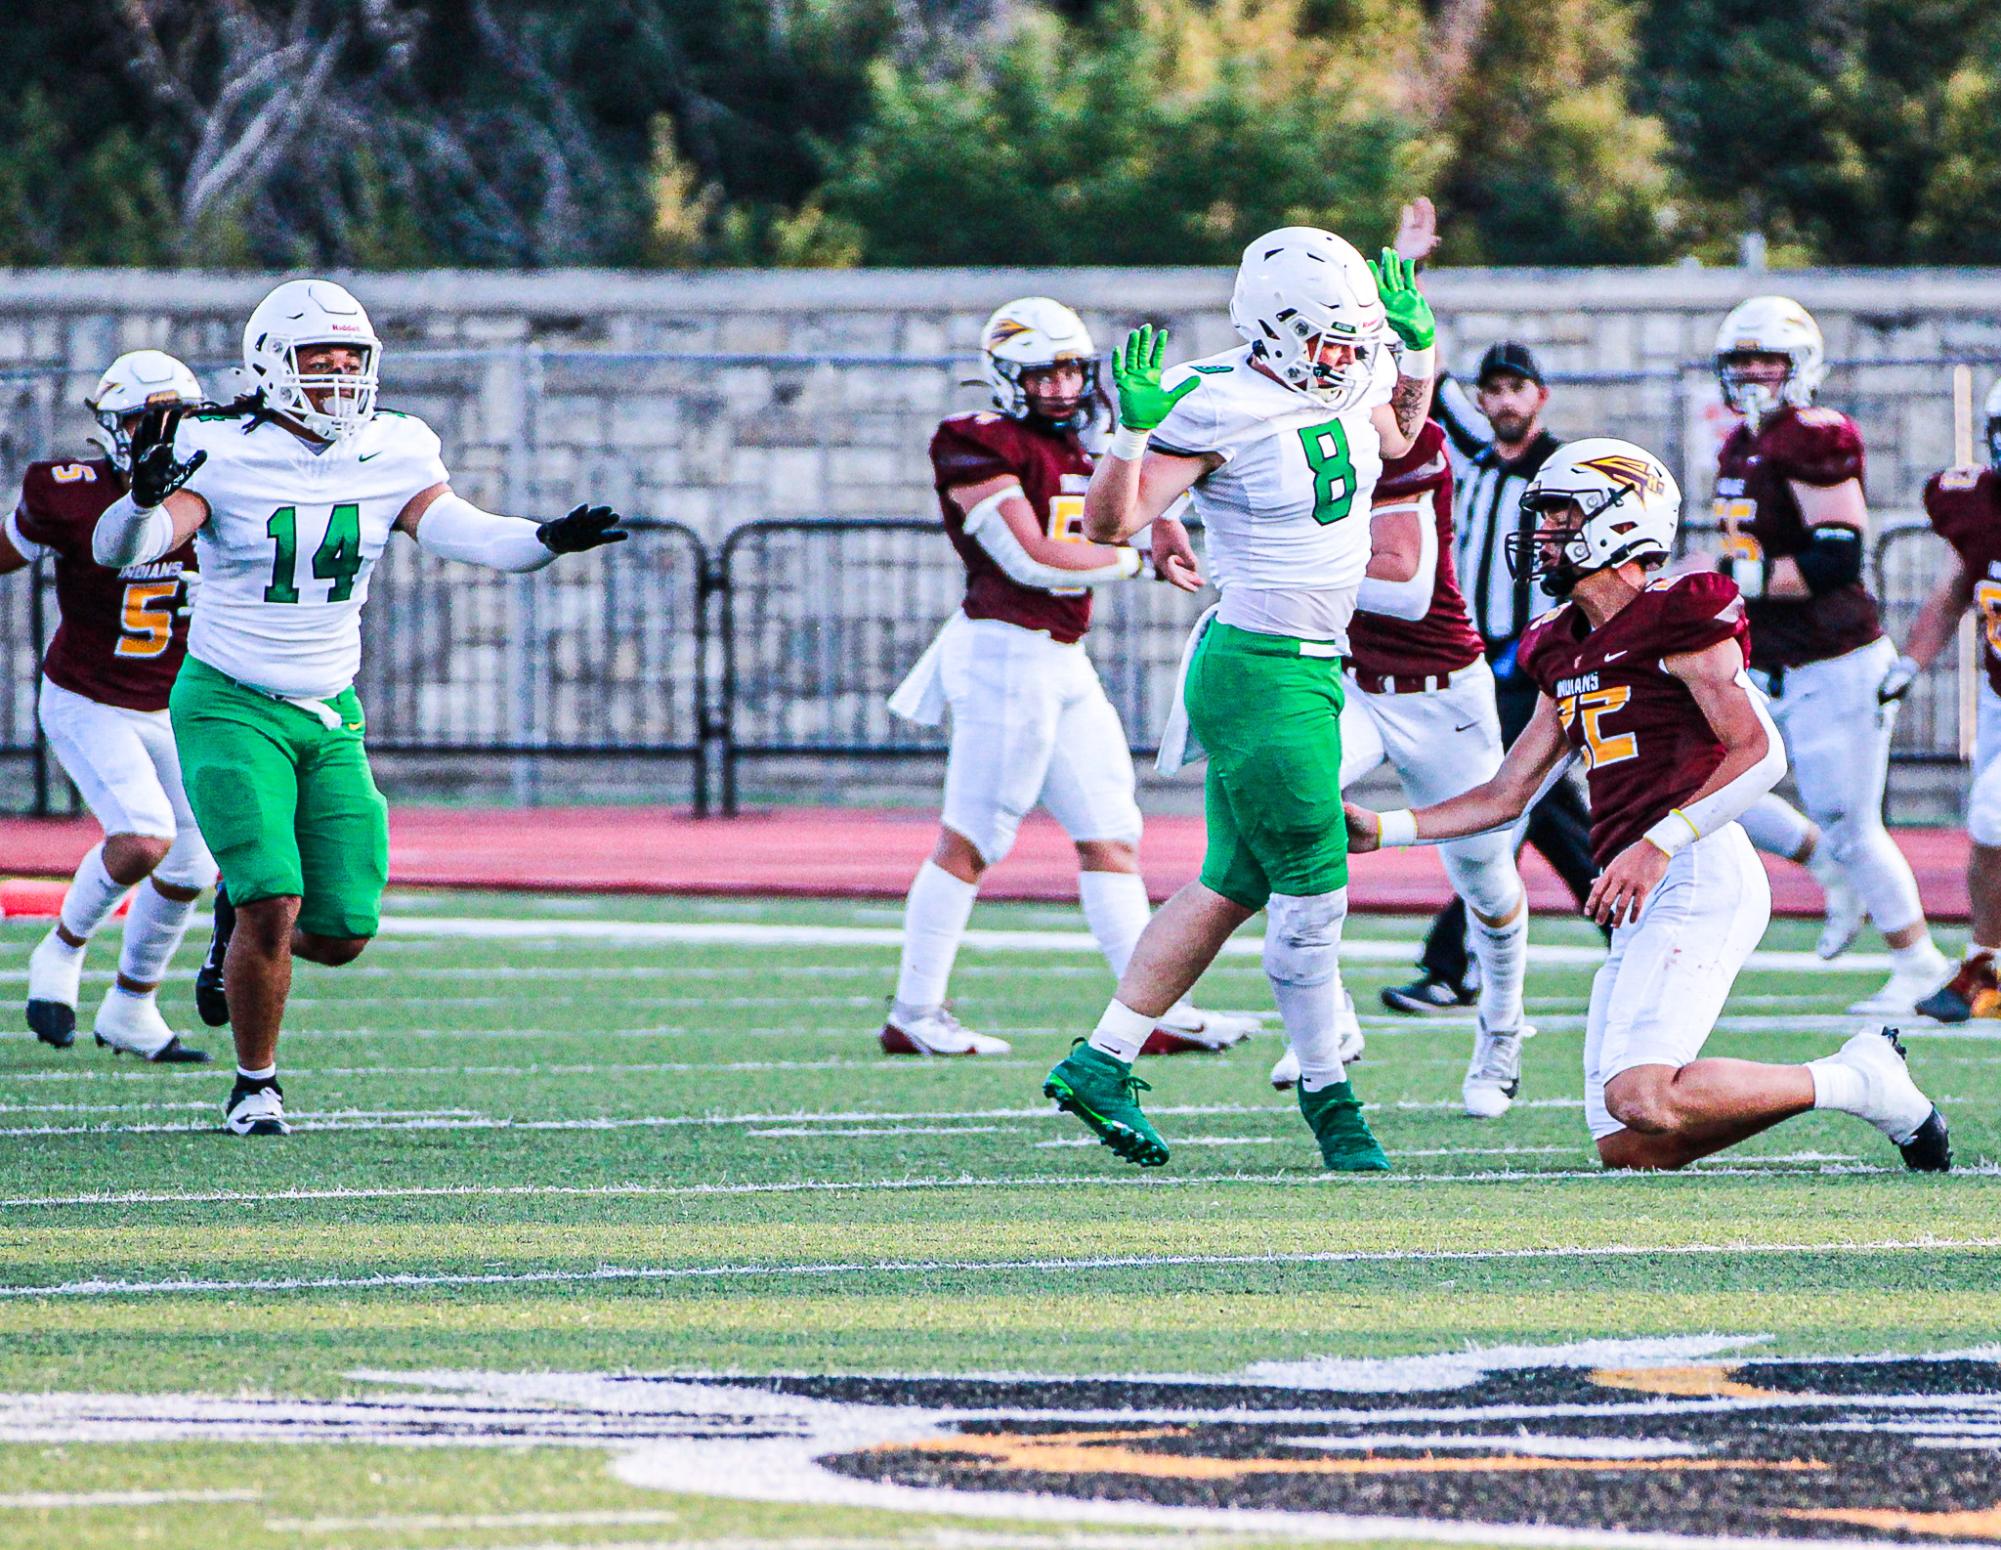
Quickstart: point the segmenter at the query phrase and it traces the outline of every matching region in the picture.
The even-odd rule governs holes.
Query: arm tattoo
[[[1407,435],[1415,435],[1426,417],[1429,379],[1412,379],[1399,376],[1394,386],[1390,403],[1399,428]]]

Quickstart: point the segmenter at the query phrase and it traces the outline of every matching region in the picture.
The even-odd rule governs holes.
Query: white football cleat
[[[157,1008],[154,997],[133,995],[114,988],[99,1008],[94,1021],[95,1043],[121,1053],[135,1054],[155,1064],[207,1063],[210,1055],[182,1044]]]
[[[1876,1025],[1854,1035],[1830,1058],[1860,1073],[1865,1091],[1864,1107],[1858,1116],[1873,1125],[1899,1148],[1908,1167],[1916,1171],[1946,1171],[1951,1163],[1946,1124],[1932,1103],[1911,1078],[1897,1028]]]
[[[1816,944],[1816,955],[1823,960],[1833,960],[1846,951],[1854,942],[1867,918],[1867,912],[1860,896],[1848,881],[1838,864],[1817,849],[1806,864],[1824,893],[1824,922]]]
[[[1003,1039],[978,1033],[964,1027],[948,1009],[940,1007],[917,1017],[906,1017],[899,1022],[893,1013],[883,1026],[878,1040],[884,1052],[893,1055],[946,1056],[974,1056],[1007,1054],[1012,1046]]]
[[[1300,1067],[1298,1057],[1289,1042],[1270,1072],[1270,1083],[1276,1090],[1287,1091],[1296,1086],[1300,1077]]]
[[[1155,1027],[1141,1048],[1141,1055],[1169,1055],[1187,1053],[1213,1053],[1231,1048],[1262,1028],[1263,1018],[1248,1013],[1204,1011],[1183,1000],[1157,1018]]]
[[[1926,957],[1915,965],[1894,970],[1885,985],[1874,994],[1848,1007],[1850,1014],[1866,1017],[1905,1018],[1917,1015],[1916,1005],[1952,978],[1953,967],[1934,945]]]
[[[1477,1027],[1474,1050],[1462,1086],[1462,1098],[1465,1114],[1475,1118],[1496,1118],[1506,1113],[1519,1093],[1522,1042],[1535,1031],[1525,1024],[1512,1029],[1488,1032],[1482,1024]]]
[[[291,1129],[285,1119],[282,1092],[275,1080],[250,1087],[240,1078],[225,1106],[225,1127],[230,1133],[247,1136],[288,1135]]]
[[[74,1040],[75,1016],[86,949],[73,947],[61,940],[53,927],[29,956],[26,1019],[39,1040],[56,1048],[68,1047]]]

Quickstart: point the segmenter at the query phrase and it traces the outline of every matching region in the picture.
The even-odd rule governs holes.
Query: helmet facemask
[[[1339,323],[1321,331],[1298,312],[1287,312],[1274,320],[1282,332],[1274,333],[1270,321],[1257,320],[1266,337],[1252,341],[1255,355],[1287,386],[1310,397],[1337,413],[1357,405],[1367,395],[1373,380],[1376,352],[1381,343]],[[1330,364],[1318,358],[1329,341],[1350,347],[1351,357],[1344,363]]]
[[[143,412],[128,411],[120,413],[92,406],[92,416],[101,429],[87,438],[103,451],[107,459],[120,474],[129,477],[131,469],[131,431],[143,417]]]
[[[378,386],[379,348],[374,342],[342,337],[281,340],[267,335],[245,362],[258,381],[266,409],[292,420],[312,434],[331,441],[341,439],[365,425],[374,412]],[[361,356],[360,370],[351,373],[323,370],[307,373],[300,364],[300,351],[316,346],[334,346],[355,351]]]
[[[1634,490],[1621,485],[1587,508],[1580,494],[1556,490],[1532,491],[1523,497],[1520,509],[1536,519],[1530,530],[1507,535],[1504,541],[1504,555],[1511,577],[1533,579],[1550,598],[1567,599],[1583,576],[1635,560],[1659,562],[1667,557],[1655,540],[1637,535],[1638,523],[1619,524],[1616,510]],[[1614,546],[1601,558],[1591,530],[1609,515],[1612,535],[1617,538],[1629,525],[1636,533],[1633,543]],[[1575,521],[1566,520],[1572,511],[1579,513]]]
[[[994,357],[989,362],[990,377],[999,379],[994,389],[997,406],[1012,419],[1034,418],[1058,429],[1080,429],[1089,422],[1099,386],[1099,363],[1096,357],[1082,357],[1065,355],[1043,364],[1022,363]],[[1081,372],[1081,386],[1071,407],[1062,415],[1045,412],[1038,395],[1031,393],[1024,379],[1033,373],[1050,371],[1063,366],[1075,367]]]
[[[1783,404],[1794,401],[1793,386],[1799,379],[1799,362],[1790,352],[1771,350],[1743,350],[1721,353],[1716,359],[1716,371],[1725,405],[1746,419],[1754,430]],[[1774,358],[1785,361],[1784,375],[1775,383],[1755,379],[1747,369],[1753,363]]]

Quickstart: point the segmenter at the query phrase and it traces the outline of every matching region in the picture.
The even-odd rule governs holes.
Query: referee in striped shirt
[[[1534,353],[1524,344],[1505,340],[1490,347],[1480,361],[1473,394],[1442,373],[1432,412],[1446,433],[1455,471],[1455,559],[1458,576],[1495,677],[1496,701],[1504,744],[1511,744],[1527,726],[1538,700],[1538,688],[1516,665],[1516,645],[1531,620],[1552,603],[1531,589],[1529,578],[1512,576],[1505,558],[1506,537],[1527,527],[1520,500],[1530,481],[1561,443],[1541,422],[1550,395]],[[1476,1002],[1479,988],[1469,983],[1465,906],[1456,896],[1431,926],[1420,961],[1421,976],[1408,985],[1383,989],[1382,1000],[1390,1010],[1422,1014],[1456,1009]],[[1526,839],[1551,863],[1583,906],[1595,877],[1587,809],[1573,782],[1561,780],[1529,816]]]

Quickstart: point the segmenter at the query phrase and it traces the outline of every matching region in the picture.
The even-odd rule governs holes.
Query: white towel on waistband
[[[1196,621],[1187,638],[1176,675],[1170,709],[1155,762],[1157,771],[1163,774],[1170,774],[1206,758],[1206,753],[1189,724],[1185,706],[1185,686],[1195,652],[1204,634],[1213,621],[1220,606],[1220,602],[1207,609]]]

